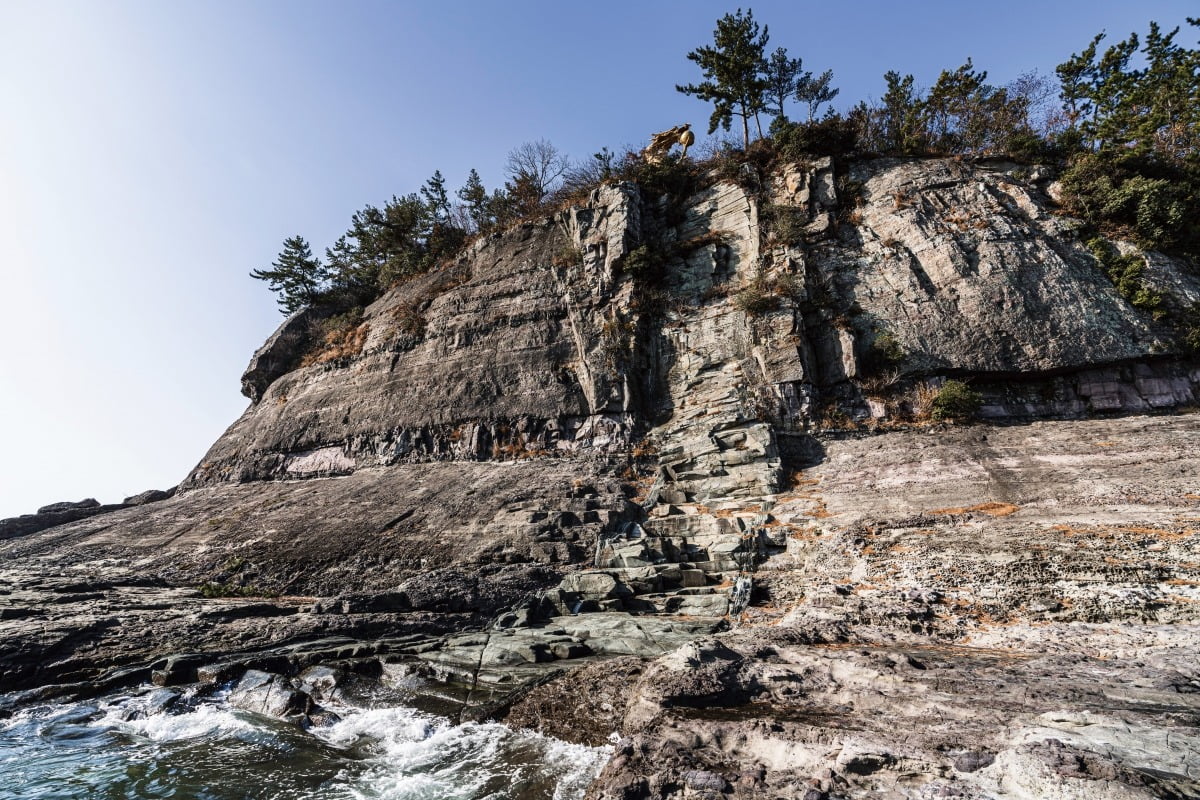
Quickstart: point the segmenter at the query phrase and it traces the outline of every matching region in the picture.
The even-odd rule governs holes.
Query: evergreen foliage
[[[807,86],[812,77],[810,72],[803,72],[802,59],[792,59],[788,57],[786,48],[781,47],[776,49],[764,63],[763,69],[764,93],[766,97],[773,105],[772,113],[776,115],[776,121],[787,122],[785,102],[800,90],[801,85]]]
[[[713,45],[700,47],[688,53],[687,57],[701,68],[705,80],[698,84],[676,85],[677,91],[713,103],[714,109],[709,121],[709,135],[719,128],[730,131],[734,115],[740,118],[744,145],[750,146],[749,119],[763,109],[768,85],[762,74],[765,61],[765,49],[769,38],[767,26],[760,29],[749,8],[743,16],[740,7],[735,14],[726,14],[717,22]]]
[[[319,259],[314,257],[307,241],[298,235],[289,238],[284,241],[282,250],[270,269],[256,269],[249,274],[254,278],[267,281],[270,289],[278,294],[278,304],[284,315],[289,315],[304,306],[313,303],[321,296],[329,278],[329,272]]]
[[[1200,50],[1186,48],[1175,41],[1180,29],[1165,33],[1152,21],[1143,44],[1135,33],[1101,51],[1104,33],[1097,35],[1082,52],[1073,55],[1057,69],[1068,127],[1062,138],[1078,150],[1062,177],[1068,209],[1098,227],[1131,232],[1145,247],[1200,255]],[[1131,65],[1139,52],[1144,66]],[[1188,18],[1191,26],[1200,26],[1200,20]]]
[[[465,185],[457,191],[456,195],[463,203],[466,210],[467,218],[477,231],[485,229],[491,224],[488,212],[488,202],[489,196],[477,171],[472,167]]]
[[[619,158],[606,147],[576,166],[544,138],[521,145],[508,154],[503,187],[489,191],[474,168],[461,188],[452,193],[438,170],[415,193],[393,197],[380,208],[369,205],[354,214],[349,229],[318,260],[301,236],[288,238],[272,267],[250,272],[277,293],[284,314],[313,303],[346,309],[370,302],[389,287],[455,256],[473,234],[485,234],[546,210],[550,204],[580,199],[602,182],[635,180],[650,197],[684,197],[699,187],[706,173],[753,184],[755,175],[775,159],[844,154],[1004,156],[1058,167],[1067,210],[1083,218],[1090,234],[1131,237],[1144,247],[1200,256],[1200,50],[1179,44],[1180,29],[1165,32],[1153,21],[1144,37],[1133,34],[1108,46],[1103,32],[1056,68],[1057,86],[1036,73],[1027,73],[1006,86],[993,86],[970,59],[956,69],[942,71],[928,92],[918,90],[914,76],[890,69],[884,76],[885,90],[879,102],[860,102],[844,114],[822,109],[839,95],[830,69],[815,77],[782,46],[767,54],[768,28],[740,9],[717,20],[712,42],[686,54],[702,71],[703,81],[675,88],[712,104],[709,134],[740,121],[743,150],[729,144],[703,165],[673,155],[653,165],[631,152]],[[1129,300],[1149,312],[1162,313],[1136,264],[1095,240],[1089,244],[1106,273]],[[750,119],[762,140],[760,114],[774,117],[769,138],[751,144]],[[791,101],[805,106],[795,122],[787,117]],[[667,201],[663,224],[671,224],[676,204]],[[640,274],[637,256],[625,267]]]
[[[970,419],[978,412],[982,405],[982,396],[964,382],[956,380],[948,380],[941,387],[932,401],[931,412],[932,418],[936,420],[957,419]]]
[[[814,78],[811,73],[804,73],[797,82],[794,94],[796,101],[807,104],[807,123],[812,124],[816,119],[820,106],[832,101],[840,93],[840,89],[832,87],[833,71],[827,70],[820,75]]]

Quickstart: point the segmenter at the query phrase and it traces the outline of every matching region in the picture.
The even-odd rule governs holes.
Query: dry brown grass
[[[657,443],[649,439],[642,439],[633,445],[631,452],[631,456],[636,459],[646,458],[656,456],[659,450]]]
[[[886,400],[889,394],[895,389],[902,375],[898,369],[888,369],[877,373],[858,378],[857,382],[864,395],[869,398],[880,400]]]
[[[731,518],[737,515],[744,514],[757,514],[761,513],[761,506],[757,505],[750,505],[742,507],[719,509],[712,512],[712,516],[718,518]]]
[[[807,527],[802,529],[792,529],[787,538],[799,541],[806,541],[810,542],[817,541],[821,538],[814,527]]]
[[[914,418],[918,421],[929,421],[932,417],[934,404],[940,388],[930,383],[918,383],[912,390],[910,401]]]
[[[307,354],[301,361],[301,366],[306,367],[330,362],[359,355],[362,351],[368,337],[370,329],[369,323],[364,322],[352,327],[335,328],[326,332],[321,347]]]
[[[800,487],[815,486],[820,483],[820,478],[811,478],[805,475],[803,471],[795,471],[791,477],[791,486],[798,488]]]
[[[803,515],[815,519],[822,519],[834,516],[832,512],[828,511],[826,504],[824,500],[814,499],[815,507],[813,510],[808,513]]]
[[[410,301],[399,303],[391,309],[390,313],[395,322],[396,328],[403,333],[417,337],[423,336],[426,326],[426,318],[419,308],[418,303]]]
[[[1195,534],[1195,530],[1190,528],[1180,529],[1133,525],[1127,526],[1112,526],[1100,525],[1096,526],[1057,524],[1050,528],[1069,538],[1084,538],[1103,540],[1123,539],[1142,544],[1152,544],[1156,542],[1178,542],[1192,538]]]
[[[732,232],[724,230],[710,230],[689,239],[680,241],[675,244],[675,251],[682,254],[711,245],[721,245],[736,238]]]

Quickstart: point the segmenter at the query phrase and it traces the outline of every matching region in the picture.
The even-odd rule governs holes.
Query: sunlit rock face
[[[1196,792],[1196,701],[1197,591],[1200,428],[1185,411],[1200,403],[1200,367],[1181,347],[1175,312],[1200,300],[1200,272],[1189,262],[1147,252],[1145,281],[1164,297],[1164,317],[1124,299],[1047,195],[1048,172],[999,162],[876,159],[838,165],[826,159],[703,179],[685,196],[664,196],[630,183],[599,187],[580,205],[478,240],[454,261],[393,288],[349,321],[309,308],[288,319],[254,356],[242,380],[250,405],[173,494],[87,512],[87,519],[0,523],[9,594],[0,597],[9,646],[0,657],[0,675],[13,686],[89,679],[172,652],[241,652],[232,664],[286,672],[324,659],[409,660],[438,678],[511,687],[560,667],[589,666],[483,712],[592,744],[625,737],[592,791],[595,797],[1192,797]],[[1000,425],[937,422],[932,404],[950,379],[979,392],[972,414]]]

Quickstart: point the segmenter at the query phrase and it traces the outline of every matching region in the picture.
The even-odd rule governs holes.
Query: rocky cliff
[[[1010,164],[970,165],[951,160],[867,161],[838,176],[828,160],[814,165],[789,165],[768,176],[742,175],[745,185],[720,181],[686,198],[646,194],[633,184],[595,190],[587,205],[479,242],[455,263],[399,287],[369,306],[355,330],[355,347],[307,367],[295,366],[314,348],[312,311],[292,317],[255,356],[242,384],[253,404],[208,453],[183,486],[352,473],[358,469],[428,461],[505,461],[534,456],[613,456],[641,439],[700,440],[726,428],[810,431],[820,427],[819,407],[835,405],[854,419],[889,415],[879,402],[877,341],[885,335],[896,377],[970,376],[985,395],[984,417],[1078,416],[1091,411],[1136,411],[1193,404],[1197,374],[1183,362],[1171,327],[1123,299],[1077,236],[1077,222],[1055,214],[1036,175]],[[1191,264],[1149,253],[1149,282],[1181,308],[1200,301],[1200,277]],[[631,252],[662,263],[635,268],[626,263]],[[769,450],[771,433],[749,435]],[[688,424],[700,409],[707,418],[700,426]]]
[[[242,382],[251,404],[169,499],[116,509],[0,543],[13,589],[0,599],[8,648],[0,667],[10,686],[130,679],[170,652],[203,654],[156,666],[164,681],[196,680],[207,658],[251,665],[268,648],[292,647],[277,669],[300,668],[325,654],[405,661],[446,679],[501,684],[544,676],[544,663],[589,666],[488,712],[569,736],[561,720],[578,714],[584,730],[626,737],[594,792],[602,797],[832,796],[1200,796],[1195,667],[1176,656],[1197,643],[1196,426],[1188,411],[1200,399],[1200,365],[1182,348],[1177,311],[1200,301],[1200,272],[1191,262],[1146,252],[1145,279],[1165,303],[1149,311],[1123,297],[1050,197],[1046,171],[993,162],[872,160],[840,165],[828,160],[704,175],[680,192],[631,183],[600,186],[580,205],[478,241],[453,262],[392,289],[351,320],[301,310],[255,354]],[[979,425],[932,424],[929,403],[949,377],[980,392]],[[740,623],[739,631],[683,644]],[[610,695],[605,709],[577,704]]]

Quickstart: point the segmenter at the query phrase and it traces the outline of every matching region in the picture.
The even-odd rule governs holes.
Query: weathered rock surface
[[[1169,634],[1091,629],[1056,631],[1060,648],[1028,647],[1044,635],[1029,628],[1008,635],[1006,648],[902,642],[821,644],[791,628],[740,634],[716,642],[701,640],[635,673],[625,664],[615,670],[630,681],[616,698],[618,711],[602,711],[625,737],[592,791],[591,797],[969,797],[973,798],[1194,797],[1200,787],[1200,732],[1195,723],[1200,697],[1191,690],[1197,671]],[[1074,651],[1076,647],[1125,650],[1126,658],[1118,662]],[[514,718],[530,720],[530,708],[546,701],[537,692],[514,711]],[[560,712],[591,702],[577,695],[557,698]]]
[[[102,505],[94,499],[90,498],[85,500],[76,502],[65,501],[41,507],[35,514],[28,514],[12,518],[0,519],[0,540],[19,537],[71,522],[124,508],[129,503],[123,504]]]
[[[124,505],[143,505],[168,499],[174,496],[176,489],[174,488],[167,490],[150,489],[126,498],[122,501]]]
[[[602,328],[616,294],[629,291],[628,281],[618,285],[616,264],[638,233],[639,195],[629,187],[599,189],[592,203],[559,220],[525,224],[501,237],[484,240],[454,264],[414,280],[381,298],[364,313],[365,342],[359,355],[286,371],[279,365],[298,363],[304,319],[294,315],[255,357],[243,381],[255,403],[214,446],[184,484],[185,488],[225,481],[347,473],[363,467],[435,460],[499,460],[585,448],[605,453],[628,443],[633,388],[606,364]]]
[[[214,584],[218,592],[274,592],[331,596],[357,592],[406,591],[416,609],[497,611],[533,589],[554,583],[567,564],[591,557],[599,532],[634,513],[614,477],[593,473],[590,480],[579,463],[549,459],[511,463],[403,465],[359,471],[346,478],[220,485],[185,492],[158,503],[129,508],[10,542],[10,554],[69,569],[84,561],[114,559],[177,585]],[[527,581],[492,592],[488,583],[502,584],[515,573]]]
[[[793,490],[751,501],[771,509],[756,531],[768,556],[754,574],[758,596],[734,633],[694,641],[655,661],[600,663],[534,690],[514,706],[507,720],[590,743],[614,731],[622,737],[615,757],[592,790],[593,797],[931,797],[1020,798],[1200,796],[1200,672],[1192,655],[1200,641],[1196,605],[1200,598],[1200,497],[1194,460],[1200,429],[1191,415],[998,426],[939,427],[864,437],[824,438],[825,461],[797,475]],[[573,735],[569,721],[578,717],[596,721]]]
[[[1200,429],[1187,409],[1200,403],[1200,366],[1179,349],[1176,328],[1133,307],[1113,289],[1067,220],[1048,212],[1041,179],[1004,164],[879,160],[838,167],[826,160],[700,187],[691,197],[660,197],[631,184],[601,187],[582,206],[480,241],[455,262],[395,288],[366,309],[344,346],[322,352],[324,310],[292,316],[255,356],[242,381],[252,403],[175,492],[138,494],[119,506],[57,508],[0,523],[0,676],[7,704],[152,681],[164,687],[238,685],[242,704],[266,713],[307,718],[342,686],[334,673],[376,674],[384,665],[461,684],[463,720],[494,715],[589,743],[623,737],[594,797],[1198,797],[1197,617]],[[983,394],[985,425],[915,425],[920,398],[949,377],[966,378]],[[1147,278],[1179,308],[1200,298],[1195,264],[1147,253]]]
[[[1100,364],[1125,362],[1168,350],[1166,331],[1123,299],[1079,242],[1069,220],[1046,212],[1038,191],[1003,169],[985,169],[948,160],[899,163],[884,160],[855,166],[849,176],[862,184],[855,249],[835,255],[852,261],[840,263],[834,279],[901,344],[915,366],[929,369],[1016,374],[1087,368]],[[1200,279],[1173,263],[1165,269],[1186,285],[1183,293],[1200,298]]]

